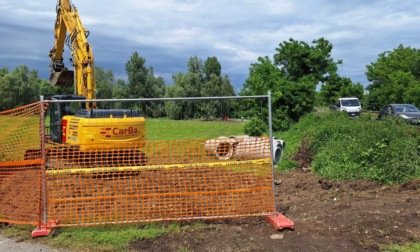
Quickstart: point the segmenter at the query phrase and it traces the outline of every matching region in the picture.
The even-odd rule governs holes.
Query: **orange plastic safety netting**
[[[275,212],[272,165],[270,142],[267,137],[255,137],[241,136],[174,140],[160,139],[156,132],[164,136],[172,132],[165,132],[165,127],[154,132],[154,140],[143,139],[132,142],[122,135],[134,135],[138,130],[126,124],[130,122],[113,118],[114,127],[101,126],[106,119],[81,119],[74,117],[70,118],[68,123],[60,126],[69,128],[68,135],[62,134],[69,142],[52,141],[47,130],[48,121],[53,119],[56,114],[50,113],[46,118],[47,124],[43,116],[47,103],[38,103],[13,110],[0,113],[0,130],[8,133],[0,135],[0,180],[1,184],[0,221],[15,223],[46,223],[50,220],[59,220],[58,226],[77,226],[116,223],[127,223],[172,220],[230,218],[236,217],[269,215]],[[96,138],[95,134],[103,138],[103,141],[92,145]],[[84,143],[74,143],[83,138]]]
[[[83,225],[91,225],[111,223],[144,222],[166,220],[209,219],[248,216],[257,216],[273,214],[275,209],[272,182],[272,175],[269,142],[267,138],[226,138],[218,139],[175,140],[147,141],[143,144],[118,151],[105,149],[83,154],[74,150],[61,151],[49,155],[47,175],[48,181],[48,214],[50,219],[60,220],[60,226]]]
[[[43,161],[38,158],[30,160],[25,157],[25,151],[29,149],[39,149],[41,144],[40,123],[41,103],[36,103],[11,110],[0,112],[0,185],[0,222],[31,224],[35,225],[40,222],[42,205],[42,199],[41,195],[42,187],[42,167]]]
[[[40,135],[41,137],[41,103],[40,102],[6,111],[0,112],[0,162],[11,161],[17,161],[24,160],[25,151],[29,149],[39,149],[41,142]]]

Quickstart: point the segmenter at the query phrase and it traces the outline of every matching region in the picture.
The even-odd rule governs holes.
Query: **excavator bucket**
[[[65,69],[59,72],[51,71],[50,78],[50,83],[53,87],[54,86],[70,87],[74,85],[74,72],[73,70],[69,70]]]

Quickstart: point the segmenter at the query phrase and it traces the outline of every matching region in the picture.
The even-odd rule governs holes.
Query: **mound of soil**
[[[277,231],[261,217],[235,219],[207,222],[204,228],[195,229],[191,226],[180,233],[175,234],[155,239],[136,240],[131,246],[132,251],[380,251],[380,245],[401,244],[420,240],[420,195],[418,190],[420,186],[420,180],[397,186],[385,186],[369,181],[328,181],[308,172],[297,170],[290,172],[277,174],[275,192],[277,210],[295,222],[295,230],[285,230]]]

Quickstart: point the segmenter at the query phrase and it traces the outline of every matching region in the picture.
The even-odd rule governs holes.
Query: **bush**
[[[280,137],[286,141],[289,149],[286,158],[296,156],[301,139],[309,139],[310,144],[308,145],[313,156],[312,169],[315,173],[330,179],[369,179],[388,184],[401,183],[420,176],[420,138],[418,134],[420,129],[408,125],[397,120],[374,121],[369,118],[352,119],[341,113],[313,113],[304,117],[298,124],[293,126],[285,136],[293,134],[300,136],[293,136],[290,141],[297,141],[290,144],[289,139]],[[290,169],[294,163],[289,161],[281,168]]]
[[[282,111],[279,109],[277,109],[277,110],[273,112],[272,118],[273,122],[273,129],[274,131],[281,130],[285,130],[289,129],[292,122],[292,121],[288,115],[283,111]]]
[[[267,130],[267,125],[264,121],[257,117],[252,117],[250,121],[249,122],[245,124],[244,129],[245,134],[252,136],[262,136]]]

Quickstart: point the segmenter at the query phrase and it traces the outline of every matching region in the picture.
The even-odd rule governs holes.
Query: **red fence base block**
[[[51,229],[41,225],[41,226],[36,228],[36,229],[32,231],[32,238],[42,237],[45,236],[49,236],[49,235],[51,231]]]
[[[59,225],[59,221],[57,220],[50,220],[46,223],[48,224],[41,223],[37,228],[32,231],[32,238],[47,236],[51,233],[51,229],[57,226],[58,223]]]
[[[294,229],[294,222],[286,217],[280,213],[277,212],[273,215],[269,216],[265,216],[265,220],[269,222],[272,226],[273,225],[276,230],[280,230],[288,228],[289,229]]]

